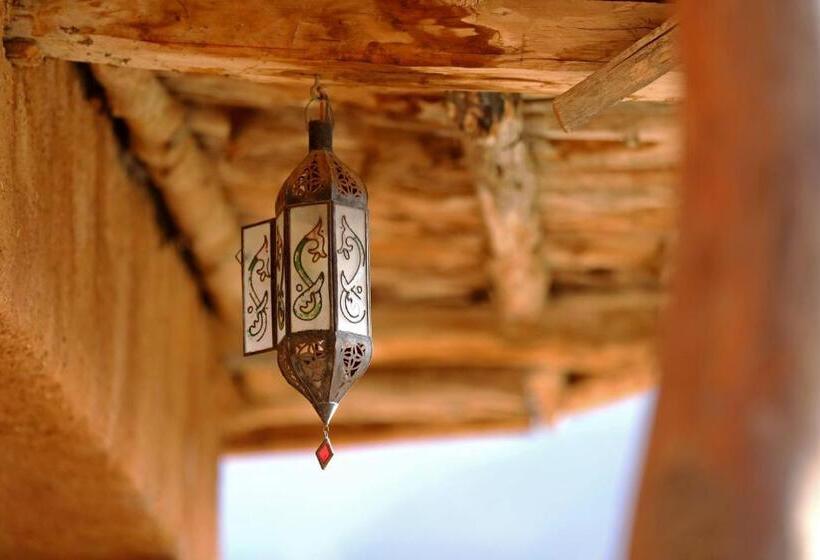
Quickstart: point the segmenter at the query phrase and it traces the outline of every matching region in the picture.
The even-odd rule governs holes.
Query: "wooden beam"
[[[549,421],[567,413],[648,388],[656,379],[654,331],[661,298],[651,294],[634,293],[615,296],[565,296],[557,298],[547,309],[538,324],[514,340],[499,334],[493,310],[487,306],[450,309],[375,306],[374,336],[380,341],[369,373],[348,397],[333,423],[343,440],[359,441],[450,434],[466,431],[524,428],[534,422]],[[269,356],[232,359],[226,366],[235,372],[241,398],[226,410],[225,446],[230,452],[315,445],[316,427],[310,407],[284,383]]]
[[[543,256],[542,231],[537,205],[538,185],[529,151],[522,134],[521,96],[495,93],[461,93],[451,95],[450,104],[457,124],[466,134],[465,142],[492,257],[487,265],[492,283],[492,292],[501,321],[507,325],[528,324],[538,319],[545,305],[549,288],[548,265]]]
[[[630,360],[652,351],[652,342],[662,298],[659,294],[635,292],[613,295],[573,295],[554,299],[531,329],[514,338],[501,336],[491,307],[477,306],[447,310],[417,306],[374,308],[374,335],[380,338],[374,353],[373,366],[394,367],[402,366],[503,367],[540,370],[547,364],[558,370],[571,368],[584,373],[606,372],[613,363]]]
[[[103,65],[93,66],[94,74],[104,87],[113,112],[117,116],[125,120],[133,137],[133,149],[141,161],[145,163],[192,251],[200,268],[206,285],[222,317],[238,324],[241,306],[240,284],[237,280],[238,268],[235,258],[239,245],[239,226],[234,212],[225,197],[212,161],[202,152],[187,123],[185,108],[173,98],[151,72]]]
[[[126,177],[109,118],[99,112],[97,100],[86,100],[88,89],[74,65],[50,60],[35,69],[12,70],[0,55],[0,281],[0,501],[4,513],[0,528],[0,558],[214,558],[216,554],[216,472],[218,417],[212,392],[220,374],[213,343],[213,317],[203,308],[197,287],[174,245],[163,242],[153,202],[144,187]]]
[[[659,3],[551,0],[546,2],[498,0],[478,4],[452,0],[416,6],[397,1],[334,1],[262,0],[217,4],[204,0],[175,3],[151,0],[136,5],[129,0],[109,0],[77,3],[70,0],[21,0],[14,3],[8,36],[36,40],[45,55],[70,60],[122,65],[137,68],[223,74],[261,81],[282,81],[307,85],[314,74],[320,73],[327,83],[368,84],[389,89],[528,91],[557,96],[670,17],[670,7]],[[644,99],[665,100],[681,96],[676,78],[658,82],[635,96]]]
[[[633,533],[631,558],[636,560],[738,558],[751,560],[818,557],[818,496],[820,492],[820,245],[820,161],[815,150],[820,140],[820,85],[818,7],[815,2],[787,2],[774,5],[769,0],[729,0],[721,2],[680,1],[683,59],[687,73],[686,148],[678,273],[664,332],[662,352],[663,379]]]
[[[381,368],[375,367],[350,393],[334,418],[334,427],[343,424],[402,424],[423,423],[433,425],[460,422],[523,419],[529,416],[521,384],[521,376],[510,370],[476,369],[469,371],[451,368]],[[310,405],[284,381],[270,359],[266,368],[245,370],[237,378],[245,402],[226,417],[226,434],[235,434],[252,431],[261,427],[284,427],[290,425],[310,425],[315,419],[315,411],[311,417]]]
[[[378,124],[391,128],[403,128],[413,122],[429,132],[436,130],[441,133],[452,132],[444,101],[445,94],[417,88],[399,91],[361,84],[343,84],[327,87],[335,109],[340,115],[339,124],[364,118],[368,119],[368,124]],[[301,112],[308,100],[309,91],[304,83],[262,83],[231,77],[200,74],[185,74],[173,72],[161,72],[160,78],[167,88],[184,101],[194,104],[260,110],[271,117],[289,114],[302,118]]]
[[[672,17],[652,32],[642,37],[631,46],[616,56],[604,66],[554,99],[553,108],[556,116],[563,129],[567,131],[578,129],[602,111],[628,96],[654,82],[672,69],[676,64],[677,19]]]

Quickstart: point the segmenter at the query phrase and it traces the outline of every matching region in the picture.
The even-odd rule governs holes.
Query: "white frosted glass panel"
[[[328,257],[328,206],[323,204],[290,208],[290,227],[290,298],[291,332],[319,329],[328,329],[330,325],[330,315]]]
[[[337,304],[338,330],[364,335],[369,335],[369,297],[367,267],[366,216],[364,210],[336,205],[334,225],[335,244],[337,256]]]
[[[275,258],[275,282],[274,286],[275,302],[275,312],[277,339],[277,343],[281,341],[285,334],[285,320],[287,309],[285,298],[286,292],[284,282],[285,277],[283,265],[284,257],[284,213],[277,218],[275,225],[275,240],[274,244]]]
[[[244,350],[246,354],[270,350],[273,346],[273,311],[271,269],[271,220],[242,228],[242,248],[243,266],[242,264]]]

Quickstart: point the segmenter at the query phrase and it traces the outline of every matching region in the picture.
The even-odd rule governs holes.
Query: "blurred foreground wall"
[[[0,376],[0,558],[55,557],[180,557],[206,559],[214,555],[216,435],[211,399],[215,362],[208,343],[213,325],[193,279],[173,245],[164,242],[149,191],[127,178],[111,125],[99,100],[87,98],[81,72],[70,63],[49,61],[32,69],[11,68],[0,54]]]

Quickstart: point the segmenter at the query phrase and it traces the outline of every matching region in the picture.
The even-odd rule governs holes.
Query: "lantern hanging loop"
[[[314,78],[314,83],[310,90],[310,98],[304,110],[305,124],[308,128],[310,120],[309,111],[311,106],[315,101],[319,101],[319,120],[329,122],[332,127],[334,124],[334,118],[329,96],[321,84],[318,73]]]

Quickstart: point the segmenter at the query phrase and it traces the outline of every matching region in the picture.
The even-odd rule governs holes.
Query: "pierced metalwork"
[[[355,179],[351,172],[337,159],[333,159],[331,162],[333,169],[338,190],[343,195],[349,197],[360,198],[364,196],[365,192],[362,184],[359,180]]]
[[[318,155],[313,155],[301,172],[297,177],[293,185],[293,195],[300,197],[314,193],[322,188],[322,179],[319,168]]]
[[[332,114],[326,94],[318,84],[314,87],[320,117],[309,121],[309,152],[285,181],[276,199],[276,218],[271,233],[274,269],[271,282],[271,241],[267,241],[267,272],[261,276],[270,287],[267,297],[268,307],[276,305],[268,323],[275,324],[277,359],[283,377],[311,403],[325,426],[325,440],[316,452],[323,469],[333,455],[327,432],[329,423],[341,400],[355,381],[365,373],[372,357],[367,191],[359,177],[340,161],[332,150]],[[253,328],[263,328],[261,322]]]
[[[342,352],[342,360],[344,368],[344,375],[349,378],[355,376],[365,364],[366,349],[364,344],[360,342],[356,342],[354,343],[343,347]]]
[[[295,359],[293,364],[296,366],[297,374],[314,389],[317,391],[321,391],[327,372],[327,362],[328,354],[324,338],[317,340],[295,343],[293,349]],[[320,399],[322,395],[318,395]]]

